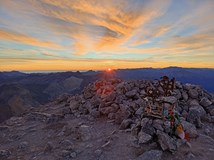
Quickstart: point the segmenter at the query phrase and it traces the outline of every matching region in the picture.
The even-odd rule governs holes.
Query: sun
[[[108,73],[109,72],[113,70],[110,68],[107,69]]]

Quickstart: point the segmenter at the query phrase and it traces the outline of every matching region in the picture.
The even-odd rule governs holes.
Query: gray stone
[[[164,132],[169,133],[170,133],[171,129],[171,126],[170,121],[165,121],[163,124]]]
[[[189,108],[189,112],[191,110],[195,110],[199,112],[200,117],[203,118],[206,114],[206,112],[202,106],[198,105],[194,106],[192,106]]]
[[[92,136],[91,133],[90,127],[86,125],[81,125],[79,129],[80,135],[81,135],[81,139],[84,141],[86,141],[90,139],[91,139]]]
[[[97,118],[100,117],[100,111],[99,111],[96,109],[92,109],[90,113],[93,117]]]
[[[108,115],[110,113],[115,113],[117,110],[113,107],[104,107],[106,108],[101,108],[100,111],[103,115]]]
[[[200,128],[202,127],[201,117],[202,117],[201,113],[199,109],[195,107],[192,108],[191,107],[188,113],[186,118],[188,122],[189,122],[196,125],[199,129]]]
[[[179,82],[177,80],[175,84],[176,88],[181,89],[183,88],[182,84]]]
[[[126,93],[125,95],[129,98],[132,98],[133,97],[137,94],[137,90],[132,90],[127,92]]]
[[[44,152],[51,152],[53,148],[53,146],[54,146],[52,142],[48,142],[45,147]]]
[[[117,124],[121,124],[121,123],[123,120],[128,118],[131,114],[129,111],[125,110],[122,110],[120,109],[116,112],[115,117],[115,121]]]
[[[195,155],[193,153],[189,152],[185,157],[185,160],[192,160],[196,159]]]
[[[23,141],[25,142],[21,142],[18,147],[18,148],[23,150],[27,148],[29,144],[27,141]]]
[[[140,91],[140,95],[143,96],[147,95],[146,94],[145,90],[144,89]]]
[[[97,151],[96,149],[94,153],[98,156],[100,156],[102,154],[102,150],[101,149],[97,149]]]
[[[123,129],[121,130],[129,128],[130,126],[133,122],[131,119],[126,119],[124,120],[123,120],[120,126],[120,129]]]
[[[106,95],[105,101],[108,102],[112,102],[116,99],[116,95],[117,96],[115,92],[112,92],[112,93],[107,96]]]
[[[205,108],[208,113],[209,113],[214,109],[214,105],[209,105],[211,106],[205,107]]]
[[[139,144],[142,144],[150,142],[152,138],[153,137],[148,134],[142,131],[140,131],[138,135],[138,140]]]
[[[181,94],[180,90],[176,89],[177,90],[174,90],[173,94],[176,98],[177,99],[181,99],[182,98],[182,94]]]
[[[7,159],[11,154],[12,153],[8,150],[0,150],[0,158],[3,159]]]
[[[189,136],[191,138],[196,138],[198,135],[197,129],[196,129],[195,125],[192,124],[186,121],[182,121],[181,123],[182,123],[184,130]]]
[[[214,116],[214,109],[210,110],[210,115],[213,116]]]
[[[93,97],[93,93],[92,92],[88,90],[84,90],[84,93],[83,94],[85,99],[89,99]]]
[[[140,107],[135,113],[135,115],[139,116],[137,117],[142,117],[144,112],[144,108],[142,107]]]
[[[189,90],[194,88],[194,85],[187,83],[183,85],[183,88],[188,91]]]
[[[164,131],[163,126],[162,128],[163,124],[163,121],[158,119],[157,119],[153,121],[153,127],[158,130],[163,131]]]
[[[184,91],[182,91],[182,96],[185,102],[186,101],[187,101],[189,97],[188,98],[188,94]]]
[[[207,107],[211,105],[212,103],[207,97],[203,97],[200,102],[200,106],[201,104],[203,107]]]
[[[149,120],[149,118],[143,118],[141,121],[141,127],[144,128],[147,124]]]
[[[120,104],[122,104],[123,100],[126,100],[128,98],[124,95],[120,95],[116,97],[115,102],[115,103]]]
[[[173,152],[177,149],[175,140],[173,139],[167,134],[163,132],[159,131],[157,131],[158,141],[158,142],[160,145],[163,151],[168,150],[171,152]]]
[[[108,115],[108,119],[112,120],[116,118],[116,114],[114,113],[109,113]]]
[[[141,130],[146,133],[152,136],[156,133],[156,132],[152,124],[153,124],[153,123],[152,119],[144,118],[143,118],[141,122]]]
[[[177,102],[177,98],[173,96],[170,96],[166,97],[162,97],[161,100],[168,103],[173,104]]]
[[[147,151],[143,153],[143,154],[136,158],[136,160],[161,160],[161,159],[163,152],[160,150],[149,150],[151,151]]]
[[[79,106],[79,102],[75,101],[71,101],[70,104],[71,113],[73,110],[77,110]]]
[[[70,152],[70,157],[72,158],[76,158],[77,154],[76,152],[72,152],[71,154]]]
[[[66,150],[62,150],[61,155],[62,157],[66,157],[69,158],[70,156],[70,151]]]
[[[198,100],[194,99],[189,99],[188,101],[188,105],[191,106],[198,106],[199,104]]]
[[[64,149],[65,148],[69,150],[73,150],[75,145],[74,144],[73,142],[67,139],[68,140],[62,140],[64,141],[60,142],[60,147],[61,145]]]
[[[197,90],[195,89],[190,89],[188,92],[189,96],[194,99],[197,99],[199,95]]]

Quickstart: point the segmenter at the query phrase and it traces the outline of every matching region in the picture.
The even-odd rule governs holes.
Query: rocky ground
[[[148,89],[157,90],[157,81],[123,81],[115,79],[106,81],[98,81],[86,87],[81,94],[73,96],[69,95],[63,95],[54,101],[36,109],[32,108],[20,117],[13,117],[6,121],[0,124],[0,159],[40,160],[53,159],[59,160],[63,159],[92,160],[109,160],[113,159],[118,160],[159,160],[164,159],[168,160],[173,159],[180,160],[205,159],[209,160],[213,159],[214,153],[214,96],[198,86],[176,82],[173,92],[168,95],[158,96],[148,96]],[[186,133],[188,133],[189,137],[188,141],[182,140],[175,134],[171,133],[170,123],[168,119],[149,116],[144,112],[148,104],[156,105],[157,98],[164,106],[176,104],[175,109],[180,116],[182,124]],[[165,91],[161,88],[158,88],[160,93]]]

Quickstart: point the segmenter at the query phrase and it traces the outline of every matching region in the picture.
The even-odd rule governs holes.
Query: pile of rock
[[[184,142],[175,135],[170,133],[172,129],[169,120],[164,118],[156,118],[148,115],[145,111],[146,107],[148,107],[148,102],[151,104],[156,105],[156,98],[166,105],[173,104],[177,113],[180,115],[182,124],[185,131],[189,136],[191,138],[195,138],[198,134],[196,128],[200,128],[204,121],[214,122],[214,96],[203,90],[200,86],[189,84],[182,84],[179,82],[173,82],[173,87],[167,90],[164,95],[164,89],[160,88],[163,92],[163,96],[156,96],[154,102],[154,97],[148,95],[148,88],[153,88],[154,92],[157,88],[158,81],[141,80],[131,81],[124,81],[116,79],[106,80],[98,81],[89,85],[83,90],[82,94],[70,97],[71,96],[64,96],[58,99],[57,103],[67,102],[63,111],[62,115],[73,114],[77,116],[84,115],[89,115],[94,118],[105,117],[114,122],[120,125],[120,129],[128,131],[137,138],[137,143],[140,145],[154,142],[159,144],[159,145],[163,151],[167,150],[173,152]],[[170,94],[168,94],[168,90],[170,90]]]

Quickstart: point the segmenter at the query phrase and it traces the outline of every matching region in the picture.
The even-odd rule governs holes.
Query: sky
[[[0,0],[0,70],[85,70],[103,70],[109,68],[115,69],[130,68],[143,68],[147,67],[160,68],[172,66],[198,68],[214,68],[214,0]]]

